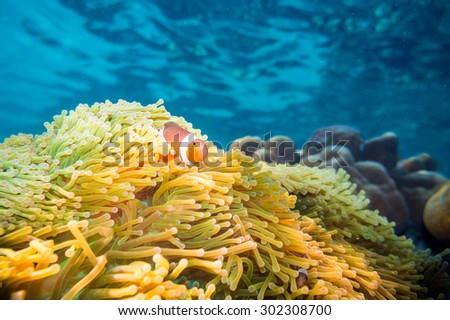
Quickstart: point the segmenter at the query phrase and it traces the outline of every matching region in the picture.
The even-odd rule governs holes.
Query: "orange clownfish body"
[[[203,161],[207,156],[208,150],[203,140],[195,137],[194,135],[174,122],[167,122],[160,131],[160,133],[169,150],[167,155],[162,157],[165,162],[178,158],[187,165],[192,165]]]

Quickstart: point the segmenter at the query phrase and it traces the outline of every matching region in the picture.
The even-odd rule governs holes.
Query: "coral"
[[[362,156],[362,160],[379,162],[389,171],[396,167],[398,157],[397,153],[398,147],[398,138],[395,133],[388,132],[380,136],[373,138],[367,141],[364,148]]]
[[[260,148],[262,147],[264,142],[258,137],[254,136],[245,136],[245,137],[238,139],[234,141],[230,144],[229,149],[233,149],[235,148],[239,149],[248,156],[250,156],[256,151]]]
[[[434,159],[430,155],[426,153],[422,153],[422,154],[402,160],[397,163],[397,170],[402,173],[408,173],[415,172],[421,170],[426,170],[431,171],[436,170],[436,163]]]
[[[334,169],[342,168],[346,168],[354,164],[354,159],[352,154],[349,149],[343,146],[333,146],[329,145],[324,148],[319,152],[314,154],[304,155],[300,163],[311,167],[328,168],[336,168]]]
[[[237,148],[256,159],[269,163],[279,163],[300,164],[310,167],[344,169],[350,176],[351,182],[357,184],[357,191],[364,190],[366,197],[370,200],[369,209],[378,210],[381,215],[387,217],[389,221],[395,222],[395,231],[399,234],[409,234],[421,248],[426,248],[428,243],[436,252],[440,250],[438,242],[434,241],[425,230],[423,219],[425,206],[428,200],[442,184],[448,181],[446,177],[434,171],[437,166],[435,161],[430,155],[423,153],[413,157],[397,161],[398,138],[394,133],[388,132],[380,136],[364,141],[358,132],[350,127],[342,126],[331,126],[317,129],[304,145],[302,150],[294,151],[295,145],[289,137],[279,136],[263,142],[259,137],[246,137],[235,140],[229,148]],[[289,161],[286,160],[285,154],[289,155]],[[434,222],[439,227],[439,220]],[[432,232],[433,237],[437,239]]]
[[[390,176],[384,166],[377,162],[371,161],[360,161],[355,163],[352,167],[347,168],[347,172],[351,175],[352,181],[356,183],[359,187],[365,190],[367,198],[370,199],[370,203],[368,207],[373,210],[378,210],[382,216],[387,217],[389,221],[394,221],[396,224],[395,229],[398,234],[404,233],[408,226],[409,220],[409,212],[407,204],[402,195],[397,188],[396,184]]]
[[[365,143],[358,131],[348,126],[336,125],[338,126],[330,126],[317,129],[304,145],[303,148],[305,156],[312,155],[321,151],[326,147],[335,146],[345,146],[351,153],[355,160],[360,160],[361,151],[364,147]]]
[[[427,202],[424,211],[424,223],[429,232],[437,239],[443,242],[447,245],[450,245],[450,181],[447,181],[436,193],[432,195],[430,199]]]
[[[282,164],[290,163],[288,164],[299,163],[299,156],[296,152],[293,140],[285,136],[275,136],[273,137],[269,136],[267,140],[263,141],[258,137],[247,136],[234,141],[229,145],[229,149],[238,149],[248,156],[251,156],[257,160],[264,161],[270,163],[272,162]]]
[[[222,153],[211,146],[208,161],[196,166],[188,166],[176,161],[166,163],[160,162],[170,150],[165,150],[158,132],[167,121],[174,121],[199,137],[206,138],[182,118],[171,116],[159,102],[148,106],[120,101],[116,105],[108,102],[91,106],[81,105],[73,111],[55,117],[44,134],[35,136],[13,136],[0,145],[0,297],[15,299],[223,299],[275,298],[280,299],[409,299],[440,296],[450,285],[441,256],[431,256],[428,251],[416,252],[411,240],[394,235],[393,225],[375,211],[367,209],[368,202],[363,191],[355,193],[356,187],[345,172],[301,166],[271,165],[257,161],[238,150]]]
[[[440,174],[438,173],[426,170],[419,170],[421,171],[412,172],[405,174],[399,178],[397,182],[400,186],[400,190],[409,208],[411,224],[417,230],[422,230],[424,226],[423,223],[423,217],[425,205],[429,199],[448,179]]]

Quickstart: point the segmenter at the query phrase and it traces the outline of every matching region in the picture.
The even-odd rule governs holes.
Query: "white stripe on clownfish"
[[[195,138],[196,137],[192,134],[189,134],[182,140],[180,145],[179,152],[180,156],[184,163],[185,163],[188,165],[193,165],[193,164],[188,158],[188,150],[189,144],[193,143]]]

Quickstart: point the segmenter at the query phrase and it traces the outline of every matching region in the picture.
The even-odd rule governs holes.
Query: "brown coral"
[[[424,223],[429,232],[437,239],[443,242],[447,245],[450,245],[450,182],[446,182],[427,202],[424,211]]]

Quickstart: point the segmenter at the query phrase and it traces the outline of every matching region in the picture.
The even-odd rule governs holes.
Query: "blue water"
[[[44,130],[42,124],[63,109],[72,109],[79,103],[123,99],[150,103],[162,98],[171,113],[184,116],[212,139],[225,145],[234,139],[246,135],[282,134],[290,136],[300,145],[319,127],[344,123],[357,128],[365,139],[393,130],[400,138],[400,156],[405,157],[427,151],[438,161],[438,169],[450,176],[449,154],[450,120],[450,0],[399,1],[381,0],[304,1],[300,0],[262,1],[178,1],[158,0],[152,1],[0,0],[0,93],[1,139],[18,132],[39,133]]]

